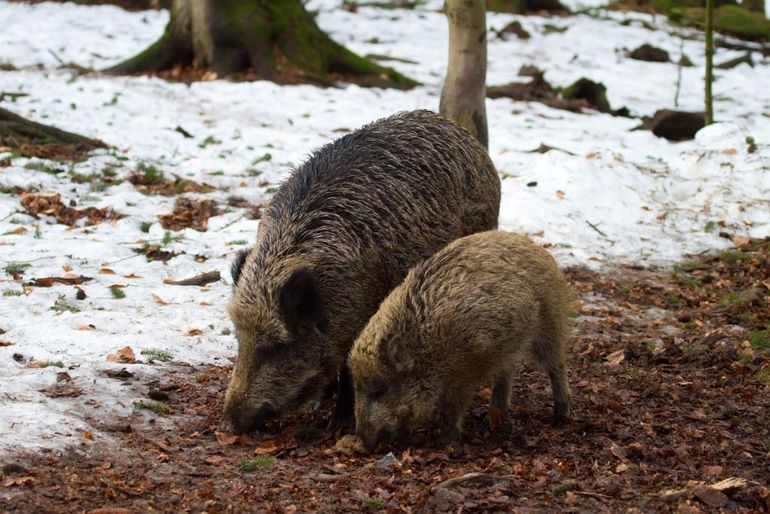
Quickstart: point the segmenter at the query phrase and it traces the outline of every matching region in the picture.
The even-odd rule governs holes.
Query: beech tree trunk
[[[410,88],[418,83],[389,68],[383,67],[351,52],[327,36],[318,26],[299,0],[173,0],[170,7],[170,20],[164,33],[158,41],[136,56],[107,70],[108,73],[136,73],[164,71],[176,66],[193,66],[214,71],[219,76],[225,76],[238,72],[244,72],[250,77],[285,83],[311,82],[329,86],[339,80],[355,82],[367,86]]]
[[[447,73],[440,99],[440,114],[457,122],[471,132],[484,146],[488,148],[488,136],[485,103],[486,90],[487,36],[484,0],[446,0],[444,9],[449,23],[449,55]]]

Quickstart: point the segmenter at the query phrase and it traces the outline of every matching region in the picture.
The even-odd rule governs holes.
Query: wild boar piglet
[[[565,344],[569,334],[572,292],[551,255],[526,237],[500,231],[488,231],[458,239],[410,270],[404,281],[389,294],[358,337],[350,353],[349,364],[354,380],[356,433],[369,450],[385,438],[403,438],[420,426],[428,425],[439,430],[439,444],[453,442],[460,436],[463,417],[481,384],[492,383],[492,405],[505,417],[508,411],[515,363],[520,356],[528,355],[547,370],[553,391],[555,423],[565,422],[570,413],[570,391],[567,379]]]

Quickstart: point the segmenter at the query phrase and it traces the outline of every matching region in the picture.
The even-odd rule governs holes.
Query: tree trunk
[[[265,79],[283,83],[311,82],[329,86],[338,80],[354,82],[366,86],[409,88],[418,83],[393,70],[376,64],[351,52],[327,36],[318,26],[299,0],[173,0],[170,10],[170,20],[163,35],[158,41],[138,55],[105,71],[112,73],[135,73],[164,71],[176,66],[190,66],[213,70],[219,77],[241,72],[250,78]]]
[[[471,132],[484,146],[488,148],[488,138],[486,114],[485,110],[487,47],[485,9],[483,0],[445,0],[445,10],[449,25],[449,56],[447,73],[440,99],[440,111],[442,115],[457,122]]]
[[[26,157],[38,157],[67,160],[80,158],[96,148],[105,148],[107,145],[100,141],[87,138],[82,136],[28,120],[0,107],[0,145],[8,147]]]
[[[713,75],[713,56],[714,52],[713,37],[714,0],[706,0],[705,39],[706,39],[705,66],[705,124],[709,125],[713,123],[713,97],[712,93]]]

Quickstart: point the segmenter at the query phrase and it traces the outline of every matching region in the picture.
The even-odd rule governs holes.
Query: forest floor
[[[440,0],[429,0],[415,9],[343,8],[338,0],[308,1],[322,29],[360,55],[370,55],[424,84],[409,91],[225,81],[211,75],[191,84],[154,77],[115,77],[98,73],[156,42],[168,20],[167,10],[128,12],[117,7],[45,2],[30,4],[0,0],[0,105],[24,117],[103,141],[110,146],[83,157],[52,155],[49,149],[0,147],[0,512],[295,511],[381,511],[656,512],[770,511],[770,249],[770,87],[770,58],[755,51],[754,62],[718,70],[714,90],[717,123],[699,131],[695,139],[673,144],[637,127],[660,109],[703,110],[704,47],[702,33],[669,25],[664,17],[599,9],[568,17],[488,13],[488,85],[529,84],[519,73],[536,65],[554,87],[565,88],[583,76],[604,84],[613,109],[629,108],[631,118],[594,111],[570,112],[537,102],[487,99],[491,155],[502,180],[500,228],[527,234],[551,251],[581,295],[570,354],[575,416],[564,428],[550,426],[550,388],[543,373],[524,365],[514,393],[512,434],[489,425],[489,390],[484,388],[466,421],[464,445],[447,450],[422,441],[361,456],[336,445],[342,434],[327,433],[330,400],[314,412],[278,420],[250,440],[217,435],[222,397],[238,346],[225,307],[232,292],[227,271],[235,255],[254,241],[261,212],[290,171],[312,151],[366,123],[400,110],[437,109],[448,55],[446,23]],[[645,43],[668,51],[669,62],[638,61],[629,54]],[[717,65],[745,56],[744,51],[719,47]],[[174,281],[206,273],[220,280],[183,286]],[[504,33],[516,21],[528,36]],[[568,4],[601,4],[601,0],[568,0]],[[685,55],[695,66],[676,65]]]
[[[466,421],[464,444],[453,449],[434,448],[425,440],[411,446],[381,447],[372,455],[353,454],[325,430],[330,404],[312,412],[274,422],[252,438],[229,436],[216,432],[230,367],[165,364],[161,379],[142,380],[132,373],[130,364],[112,376],[126,387],[145,392],[147,406],[159,406],[154,414],[141,410],[103,430],[112,432],[113,441],[94,444],[91,432],[83,432],[83,442],[64,451],[26,452],[4,466],[0,490],[3,509],[12,512],[55,511],[118,513],[159,511],[226,512],[267,511],[290,512],[467,512],[490,511],[537,512],[753,512],[770,510],[770,424],[767,417],[770,410],[770,242],[744,242],[743,248],[684,263],[672,271],[620,268],[599,273],[581,267],[566,270],[581,299],[571,348],[571,379],[574,402],[573,420],[563,428],[550,426],[550,390],[543,372],[524,366],[514,387],[511,434],[498,427],[491,432],[487,413],[490,390],[483,389]],[[61,383],[69,382],[67,371],[61,371]]]

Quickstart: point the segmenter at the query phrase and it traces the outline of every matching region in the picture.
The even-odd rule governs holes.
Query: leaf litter
[[[770,491],[761,462],[769,452],[770,429],[764,416],[770,407],[770,383],[760,376],[770,365],[770,349],[750,344],[746,335],[758,326],[770,326],[769,291],[749,302],[722,307],[719,300],[727,292],[770,282],[770,242],[746,249],[740,260],[720,254],[668,271],[621,269],[601,275],[585,268],[568,268],[567,275],[580,296],[577,324],[583,326],[572,338],[571,379],[575,406],[572,422],[560,428],[550,426],[550,392],[547,377],[524,363],[515,382],[508,430],[498,424],[500,413],[490,412],[488,389],[482,389],[465,423],[465,436],[459,452],[434,447],[425,433],[411,443],[379,447],[372,455],[340,449],[350,437],[332,437],[325,428],[331,408],[330,398],[318,410],[269,421],[261,431],[247,436],[217,432],[230,366],[204,366],[195,375],[172,366],[164,377],[170,394],[168,402],[142,401],[135,406],[174,423],[172,431],[133,415],[129,431],[118,432],[119,448],[93,442],[88,450],[23,455],[28,480],[5,480],[2,492],[9,510],[60,508],[75,511],[107,506],[135,510],[248,510],[257,507],[266,511],[356,511],[371,505],[392,512],[521,511],[556,512],[616,512],[631,509],[660,512],[696,512],[727,508],[734,512],[767,511]],[[376,464],[391,452],[387,466]]]

